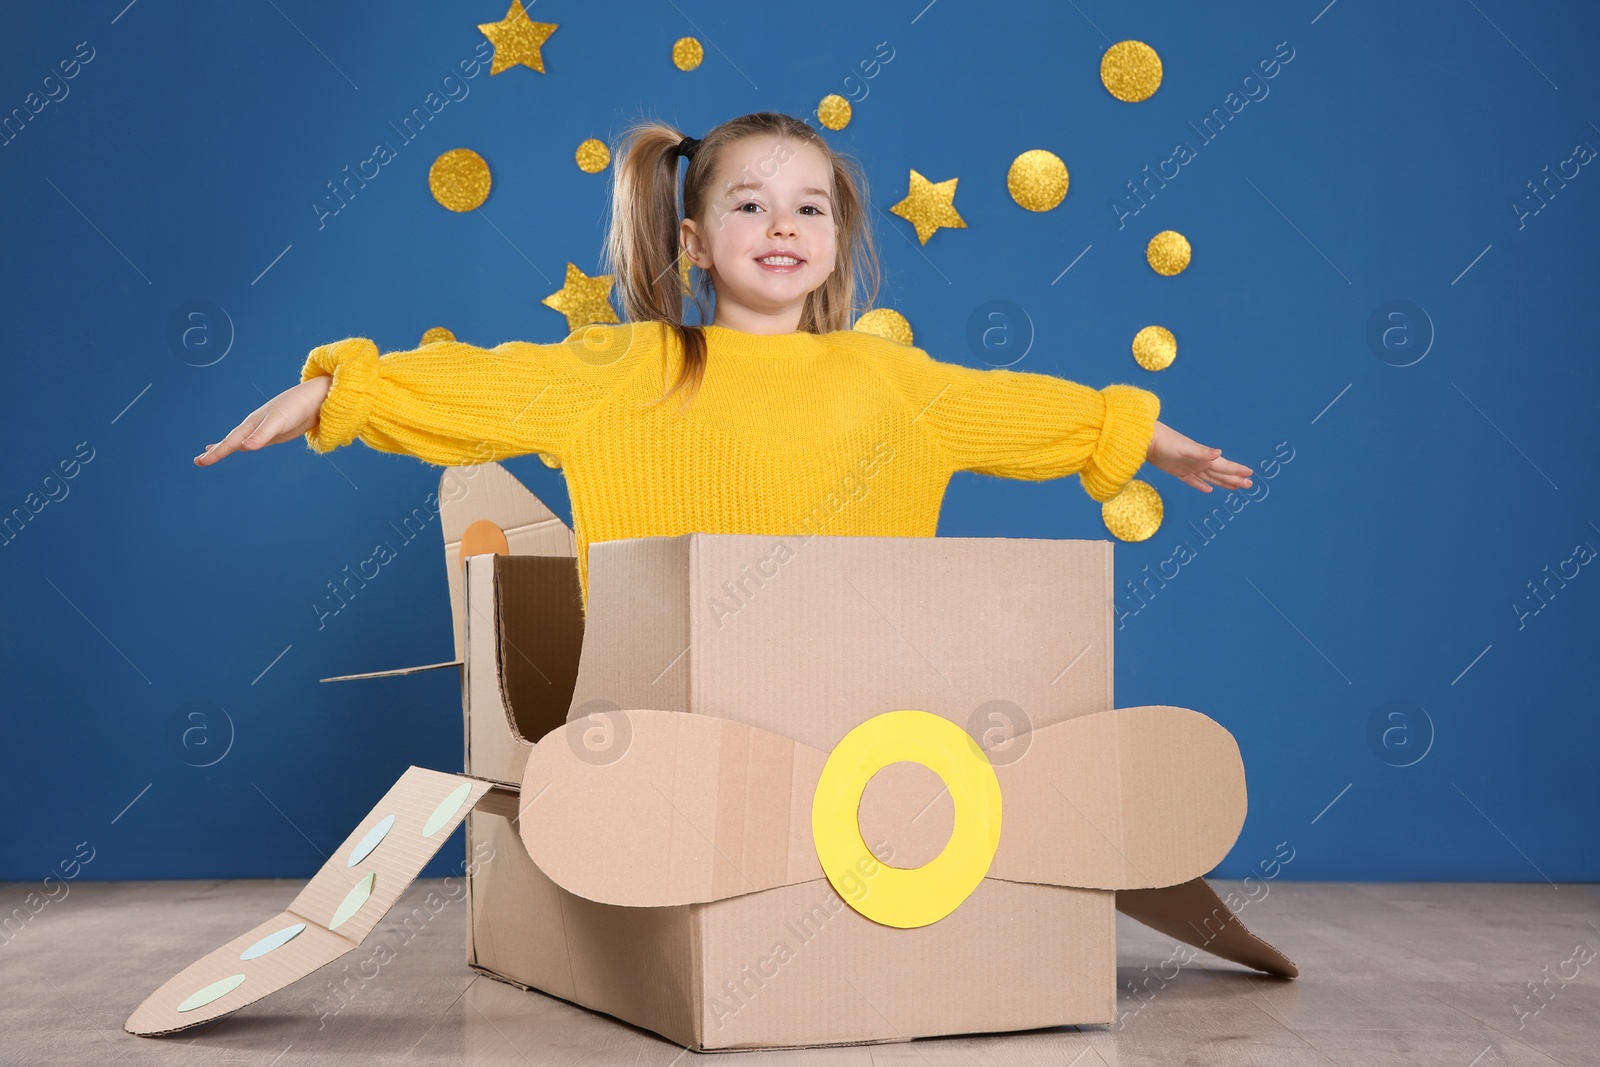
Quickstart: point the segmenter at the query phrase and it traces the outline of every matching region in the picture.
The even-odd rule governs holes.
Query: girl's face
[[[684,219],[680,236],[691,262],[709,271],[716,290],[714,324],[751,333],[773,334],[797,331],[805,298],[828,278],[836,264],[836,237],[829,164],[822,151],[810,144],[770,135],[748,136],[723,147],[700,220]]]

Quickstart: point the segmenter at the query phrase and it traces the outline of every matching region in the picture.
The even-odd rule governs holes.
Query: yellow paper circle
[[[1102,504],[1102,520],[1108,531],[1120,540],[1127,542],[1138,542],[1150,538],[1160,527],[1164,513],[1163,502],[1157,490],[1143,480],[1133,479],[1115,496]]]
[[[1101,80],[1109,92],[1118,99],[1128,102],[1137,102],[1147,99],[1159,88],[1162,78],[1162,65],[1158,54],[1148,45],[1136,40],[1126,40],[1112,45],[1103,55],[1100,68]]]
[[[1181,272],[1189,265],[1191,257],[1191,246],[1185,237],[1175,231],[1166,230],[1158,233],[1148,242],[1146,254],[1148,263],[1156,272],[1165,276],[1172,276]]]
[[[1069,177],[1067,168],[1061,159],[1053,153],[1042,149],[1032,149],[1018,155],[1008,170],[1007,185],[1012,198],[1021,206],[1029,210],[1039,212],[1048,211],[1059,205],[1068,191]]]
[[[577,164],[582,171],[592,174],[602,172],[610,163],[610,151],[603,141],[591,138],[584,141],[578,146],[575,155]]]
[[[913,335],[909,322],[898,312],[889,308],[875,308],[864,313],[856,320],[853,329],[885,338],[909,346],[913,344]]]
[[[885,925],[900,928],[924,927],[943,918],[957,908],[986,876],[1001,837],[1001,797],[998,779],[986,753],[957,725],[939,716],[919,710],[898,710],[877,715],[854,728],[835,746],[824,765],[813,797],[812,822],[814,845],[825,874],[842,899],[863,916]],[[936,772],[948,787],[955,807],[954,830],[940,855],[922,867],[908,869],[889,866],[873,857],[860,832],[859,805],[867,782],[882,768],[899,761],[917,762]]]
[[[846,98],[837,94],[828,94],[819,102],[817,113],[822,125],[831,130],[841,130],[848,124],[852,116],[852,106]]]
[[[424,345],[444,341],[452,341],[456,339],[452,331],[444,327],[431,327],[423,333],[420,344]]]
[[[704,54],[702,44],[695,38],[688,35],[677,40],[673,45],[672,54],[673,64],[682,71],[691,71],[697,68],[703,60]]]
[[[428,180],[434,198],[443,206],[457,212],[470,211],[480,206],[487,198],[491,183],[489,167],[479,154],[469,149],[460,148],[447,151],[436,158],[429,171]]]
[[[1132,341],[1132,353],[1137,362],[1146,370],[1159,371],[1169,367],[1176,357],[1176,338],[1169,329],[1156,325],[1151,325],[1140,330]]]

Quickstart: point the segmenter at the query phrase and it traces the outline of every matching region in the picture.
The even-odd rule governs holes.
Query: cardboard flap
[[[419,672],[449,667],[458,667],[462,665],[462,661],[456,660],[432,664],[339,676],[335,676],[319,679],[322,682],[326,682],[406,675]]]
[[[455,659],[463,661],[465,637],[464,591],[461,561],[463,540],[472,524],[485,519],[499,530],[507,553],[576,557],[576,543],[572,530],[521,482],[498,462],[451,467],[442,472],[438,497],[454,635]],[[485,551],[484,545],[468,542],[468,551]]]
[[[175,1032],[227,1015],[292,983],[358,947],[469,812],[485,795],[497,790],[491,783],[413,766],[408,769],[282,913],[258,925],[195,962],[154,991],[129,1017],[124,1029],[141,1037]]]
[[[1181,884],[1159,888],[1119,891],[1116,895],[1116,906],[1119,911],[1166,935],[1224,958],[1267,973],[1290,978],[1299,976],[1297,965],[1280,951],[1250,932],[1204,879],[1198,877]]]
[[[601,748],[588,743],[593,723],[580,719],[548,734],[530,752],[522,785],[521,835],[532,859],[557,885],[595,902],[635,906],[668,906],[715,900],[825,877],[812,840],[812,801],[827,754],[771,732],[727,719],[669,711],[636,709],[614,713]],[[987,876],[1005,880],[1097,889],[1126,889],[1173,885],[1207,872],[1227,854],[1241,829],[1245,812],[1244,776],[1237,746],[1226,729],[1197,711],[1160,705],[1118,709],[1068,720],[1035,730],[1023,758],[995,767],[1004,810],[1000,843]],[[887,786],[865,794],[863,801],[908,808],[896,791],[913,788],[915,779],[896,778]],[[874,812],[862,810],[861,822],[874,822]]]

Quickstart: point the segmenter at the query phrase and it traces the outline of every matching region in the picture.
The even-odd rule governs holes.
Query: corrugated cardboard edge
[[[492,619],[477,626],[468,623],[461,680],[464,767],[467,773],[498,780],[515,789],[520,782],[509,777],[508,767],[515,762],[515,735],[510,729],[511,712],[504,706],[491,648],[472,638],[493,628],[496,622]],[[480,599],[493,611],[494,599],[492,558],[470,556],[463,579],[463,613],[478,612]],[[499,716],[488,714],[480,705],[484,702],[499,705]]]

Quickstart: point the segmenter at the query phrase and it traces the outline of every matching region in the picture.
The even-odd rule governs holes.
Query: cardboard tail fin
[[[1188,881],[1168,887],[1116,891],[1116,908],[1126,915],[1168,936],[1226,959],[1269,974],[1292,978],[1299,974],[1296,964],[1281,952],[1249,931],[1237,916],[1201,876]]]
[[[135,1035],[152,1036],[176,1032],[225,1016],[279,990],[359,947],[469,812],[483,800],[503,808],[508,797],[515,804],[515,793],[488,782],[413,766],[407,770],[284,911],[194,962],[151,994],[129,1017],[124,1028]]]

